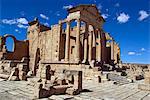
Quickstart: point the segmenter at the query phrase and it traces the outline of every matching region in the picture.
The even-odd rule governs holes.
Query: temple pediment
[[[73,13],[80,12],[81,16],[83,12],[85,15],[85,11],[89,13],[89,15],[92,15],[103,20],[104,21],[105,21],[102,16],[101,16],[99,11],[96,6],[97,5],[92,4],[94,5],[82,5],[76,6],[70,9],[68,9],[69,14]]]
[[[78,11],[81,11],[85,9],[92,12],[92,13],[96,15],[100,13],[99,12],[96,6],[97,5],[80,5],[76,6],[72,8],[68,9],[69,14],[70,13]]]

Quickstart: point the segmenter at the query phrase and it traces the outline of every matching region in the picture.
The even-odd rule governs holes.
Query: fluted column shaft
[[[88,59],[89,57],[88,61],[91,62],[92,58],[92,40],[93,42],[92,37],[92,33],[94,32],[90,31],[89,32],[89,50]]]
[[[111,43],[111,60],[114,60],[114,40],[112,40]]]
[[[88,57],[87,58],[88,52],[88,23],[86,23],[85,26],[85,33],[84,37],[85,35],[84,44],[84,58],[83,63],[85,63],[87,61]]]
[[[66,24],[67,24],[66,29],[66,40],[65,53],[65,61],[69,61],[69,57],[70,43],[70,21],[67,21]]]
[[[100,63],[101,59],[101,33],[100,29],[96,30],[98,31],[98,60]]]
[[[77,19],[77,29],[76,33],[77,31],[76,36],[76,61],[79,62],[80,60],[80,26],[81,22],[80,19]]]

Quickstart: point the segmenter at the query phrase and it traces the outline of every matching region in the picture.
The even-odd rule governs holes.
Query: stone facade
[[[36,19],[29,23],[28,33],[29,47],[29,52],[30,60],[29,65],[31,70],[33,71],[34,75],[36,75],[38,68],[44,63],[49,63],[52,67],[55,63],[56,66],[72,66],[76,67],[72,69],[74,69],[78,66],[85,66],[85,65],[93,68],[94,67],[100,64],[106,63],[107,64],[112,64],[119,63],[120,59],[120,50],[119,46],[109,34],[104,32],[102,28],[102,26],[105,21],[98,11],[98,10],[95,5],[79,5],[68,10],[68,15],[65,20],[60,20],[58,24],[54,25],[53,24],[50,28],[39,23],[38,19]]]
[[[140,80],[144,78],[144,84],[139,84],[138,89],[150,91],[150,74],[148,69],[147,71],[149,65],[125,63],[121,63],[120,54],[120,49],[119,44],[115,42],[114,38],[108,33],[104,31],[102,27],[105,21],[99,12],[95,5],[81,5],[68,9],[68,14],[66,18],[62,20],[59,20],[58,24],[52,25],[50,28],[40,23],[40,22],[36,17],[33,21],[29,22],[29,26],[27,30],[27,40],[21,41],[17,40],[14,36],[10,35],[0,36],[0,77],[10,81],[11,80],[28,80],[29,84],[34,87],[34,94],[36,98],[41,98],[49,96],[55,94],[62,94],[66,93],[72,95],[80,93],[82,90],[82,81],[92,80],[95,83],[101,83],[105,82],[109,80],[114,82],[114,84],[125,84],[133,82]],[[14,42],[13,52],[8,51],[6,48],[6,41],[7,37],[11,37]]]
[[[5,78],[9,80],[26,80],[26,75],[29,70],[28,60],[29,58],[29,44],[28,40],[22,41],[17,40],[14,36],[6,34],[6,35],[0,37],[0,76],[1,78]],[[6,47],[6,40],[8,37],[12,38],[14,42],[13,47],[13,51],[8,51]]]
[[[82,92],[82,80],[86,80],[89,79],[96,83],[109,81],[113,80],[115,84],[124,84],[128,83],[145,78],[145,83],[144,85],[138,85],[145,89],[145,85],[149,87],[150,81],[150,73],[145,71],[148,65],[133,64],[121,63],[120,54],[120,49],[119,45],[109,33],[105,32],[102,27],[105,21],[99,12],[95,5],[80,5],[67,10],[68,14],[66,18],[62,20],[59,20],[58,24],[52,25],[50,28],[40,23],[36,17],[33,21],[29,22],[29,26],[27,30],[27,40],[23,41],[17,40],[14,36],[10,35],[0,36],[0,78],[3,78],[7,80],[28,80],[29,84],[34,87],[34,94],[36,98],[41,98],[49,96],[55,94],[60,94],[65,93],[73,95]],[[6,48],[6,37],[11,37],[14,41],[13,52],[9,52]],[[107,71],[111,71],[110,73]]]
[[[6,34],[6,35],[0,37],[0,59],[3,60],[3,59],[8,60],[20,60],[24,57],[29,57],[28,51],[29,43],[28,45],[28,40],[22,41],[17,40],[14,36]],[[13,39],[14,43],[13,48],[13,52],[7,51],[6,46],[6,40],[9,36],[10,37]]]

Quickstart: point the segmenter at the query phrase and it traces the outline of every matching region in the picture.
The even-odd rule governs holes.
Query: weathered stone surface
[[[51,82],[51,80],[41,79],[41,81],[35,80],[36,81],[32,80],[32,78],[30,79],[31,81],[30,85],[32,82],[35,87],[35,97],[38,98],[42,98],[56,94],[63,94],[67,93],[71,95],[79,94],[82,90],[82,71],[68,70],[64,70],[62,71],[60,70],[58,71],[60,75],[63,75],[63,77],[62,77],[58,75],[55,81],[52,80]]]
[[[117,92],[114,92],[115,85],[110,82],[112,84],[108,84],[108,80],[116,81],[120,83],[131,83],[124,76],[129,76],[122,73],[122,76],[115,74],[108,74],[107,79],[105,75],[107,74],[103,75],[103,71],[111,71],[116,70],[116,64],[118,64],[117,68],[121,71],[128,72],[127,69],[133,70],[130,76],[134,78],[141,79],[140,74],[142,77],[144,72],[142,67],[137,67],[138,65],[123,64],[120,63],[120,48],[113,38],[108,33],[104,32],[102,26],[105,21],[99,12],[95,5],[79,5],[68,10],[68,16],[64,19],[59,21],[59,23],[50,27],[45,26],[41,24],[37,18],[33,21],[29,22],[29,26],[27,30],[27,40],[23,41],[19,41],[13,35],[8,35],[0,36],[0,77],[10,80],[28,80],[28,85],[20,84],[14,82],[14,86],[8,82],[8,88],[2,83],[2,88],[0,91],[3,91],[3,97],[15,99],[14,94],[17,98],[28,97],[29,95],[29,99],[49,97],[49,96],[59,94],[63,94],[67,93],[72,95],[79,94],[79,97],[74,95],[74,99],[88,99],[92,100],[105,99],[110,99],[112,94],[113,99],[122,99],[129,98],[126,96],[130,96],[130,93],[126,92],[130,90],[130,88],[125,89],[123,94],[119,89],[122,89],[126,87],[119,87]],[[11,37],[14,41],[14,50],[10,53],[6,48],[6,38]],[[83,88],[83,81],[86,79],[92,80],[92,84],[87,82],[86,88],[91,90],[92,93],[84,93]],[[145,75],[145,83],[150,83],[150,75]],[[134,86],[132,92],[134,93],[139,92]],[[77,22],[76,26],[71,27],[73,22]],[[28,91],[22,86],[28,87]],[[4,95],[8,93],[10,97]],[[104,83],[105,87],[102,87]],[[66,28],[64,27],[66,23]],[[143,97],[142,93],[140,93]],[[120,84],[118,85],[124,85]]]
[[[150,84],[139,84],[138,86],[138,90],[139,89],[147,91],[150,91]]]
[[[107,79],[112,80],[110,81],[115,81],[121,83],[129,83],[129,82],[126,77],[121,76],[116,74],[110,73],[108,74],[107,75]]]
[[[97,83],[90,80],[86,80],[84,81],[83,82],[83,89],[87,89],[85,90],[83,90],[80,94],[76,95],[70,96],[66,94],[60,95],[53,95],[48,98],[50,99],[59,100],[64,100],[68,98],[68,99],[73,100],[93,100],[100,100],[104,99],[109,98],[117,100],[139,100],[141,99],[146,100],[150,100],[149,91],[142,91],[139,89],[138,88],[138,83],[142,83],[144,81],[140,81],[138,82],[121,85],[115,85],[110,81],[108,81],[104,83]],[[22,99],[27,100],[33,100],[34,96],[34,87],[27,85],[29,83],[25,81],[0,81],[0,95],[1,99],[6,100],[18,100]]]
[[[150,70],[149,72],[145,72],[144,78],[145,82],[144,80],[145,84],[150,84]]]

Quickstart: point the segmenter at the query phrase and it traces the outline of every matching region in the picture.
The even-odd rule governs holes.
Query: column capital
[[[79,18],[75,19],[78,21],[81,21],[81,19]]]
[[[100,28],[96,28],[96,31],[101,31],[101,29]]]
[[[61,25],[62,24],[62,20],[59,20],[58,24]]]
[[[81,21],[80,19],[77,19],[77,26],[80,27]]]
[[[85,23],[87,26],[90,25],[88,22],[85,22]]]
[[[70,25],[70,22],[72,21],[68,20],[67,19],[66,24]]]

